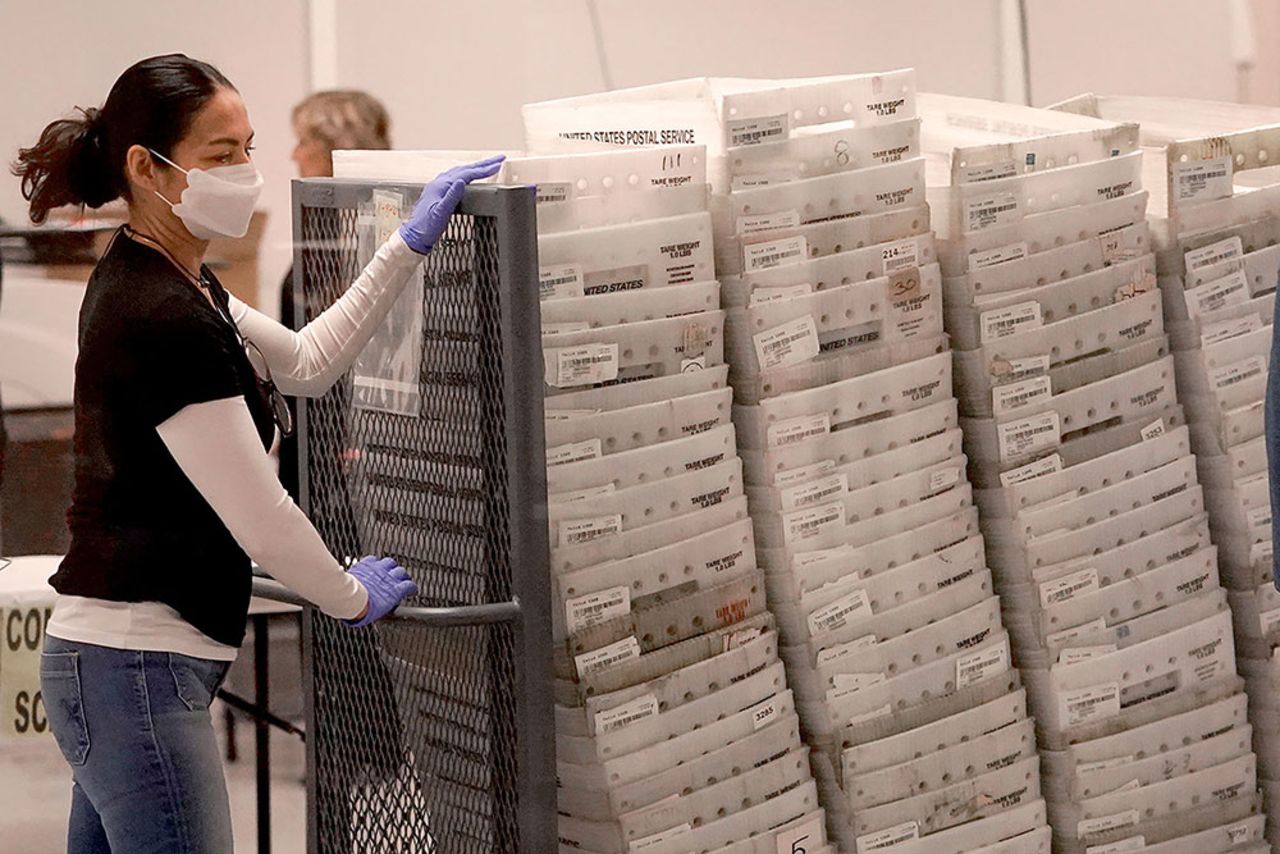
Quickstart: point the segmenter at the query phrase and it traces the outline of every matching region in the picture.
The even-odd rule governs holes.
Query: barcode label
[[[1000,480],[1002,486],[1006,487],[1058,472],[1062,470],[1062,461],[1060,455],[1056,453],[1014,469],[1001,473]]]
[[[1129,852],[1138,851],[1146,847],[1145,836],[1137,835],[1119,841],[1098,845],[1086,847],[1085,854],[1125,854]]]
[[[1090,567],[1060,578],[1039,584],[1039,592],[1041,607],[1048,607],[1071,601],[1079,596],[1094,592],[1100,589],[1098,573],[1096,568]]]
[[[750,273],[804,260],[808,255],[807,240],[802,236],[794,236],[770,242],[750,244],[743,247],[745,271]]]
[[[830,604],[813,611],[807,618],[811,634],[816,635],[833,631],[858,620],[871,616],[872,611],[869,597],[864,589],[859,589]]]
[[[1046,636],[1046,642],[1052,646],[1071,643],[1089,635],[1105,631],[1107,627],[1105,619],[1099,618],[1090,622],[1053,633]]]
[[[620,586],[567,600],[565,604],[566,624],[570,633],[630,613],[631,607],[630,588],[626,586]]]
[[[834,561],[839,562],[850,561],[857,555],[857,551],[853,546],[846,544],[831,548],[802,552],[794,556],[792,560],[793,569],[797,571],[824,563]]]
[[[828,414],[822,413],[817,415],[801,416],[781,421],[767,428],[767,445],[772,448],[790,446],[830,432],[830,418]]]
[[[617,343],[603,344],[592,344],[563,348],[550,348],[545,351],[555,366],[555,378],[550,384],[561,389],[609,382],[617,378],[619,365],[619,348]]]
[[[1142,249],[1135,244],[1126,242],[1122,232],[1097,237],[1103,262],[1108,265],[1117,261],[1129,260],[1139,257],[1143,254]]]
[[[1141,437],[1143,441],[1148,441],[1159,437],[1165,435],[1165,427],[1162,417],[1143,428],[1140,432]]]
[[[939,469],[930,473],[929,482],[929,494],[932,495],[951,488],[960,483],[962,471],[959,467],[952,466]]]
[[[596,712],[594,716],[594,728],[597,735],[613,732],[658,715],[660,710],[659,702],[654,694],[650,693],[613,708]]]
[[[777,719],[781,713],[776,699],[770,699],[756,706],[752,711],[752,717],[753,731],[757,731],[768,725]]]
[[[547,422],[557,422],[573,420],[579,418],[598,414],[602,411],[598,409],[565,409],[559,410],[547,409],[544,414],[544,420]]]
[[[757,288],[751,292],[749,307],[781,300],[805,296],[813,293],[813,286],[807,282],[794,285],[775,287],[765,287]]]
[[[744,236],[760,232],[783,228],[795,228],[801,224],[800,213],[794,209],[780,212],[738,217],[736,221],[736,235]]]
[[[1112,682],[1064,692],[1060,698],[1060,714],[1067,727],[1076,726],[1086,722],[1114,717],[1120,713],[1120,693],[1118,683]]]
[[[1028,254],[1028,245],[1024,241],[988,250],[974,253],[969,256],[969,270],[974,271],[984,269],[1008,262],[1024,260]]]
[[[1105,645],[1078,647],[1065,649],[1059,654],[1058,664],[1071,665],[1107,655],[1116,652],[1118,648],[1114,643]]]
[[[856,844],[857,854],[865,854],[871,851],[880,851],[892,848],[920,838],[918,822],[912,820],[887,829],[864,835],[856,838]]]
[[[1214,266],[1243,257],[1244,252],[1242,239],[1238,236],[1233,236],[1206,246],[1186,251],[1183,256],[1187,273],[1193,273],[1201,269]]]
[[[997,180],[1017,175],[1017,164],[1013,159],[990,164],[969,166],[961,168],[958,183],[976,183],[986,181]]]
[[[752,336],[760,370],[765,371],[802,363],[810,360],[818,355],[820,348],[815,321],[811,315],[806,315],[798,319],[772,328]]]
[[[860,650],[873,646],[877,643],[877,635],[869,634],[860,637],[850,642],[829,648],[820,649],[816,656],[816,662],[820,665],[827,665],[855,654]]]
[[[842,498],[849,490],[847,474],[834,474],[815,481],[783,489],[780,494],[781,507],[784,511],[804,508]]]
[[[753,628],[736,631],[728,634],[723,637],[722,652],[727,652],[741,647],[763,635],[763,630],[759,628]]]
[[[1270,505],[1269,504],[1252,509],[1246,512],[1246,519],[1250,529],[1259,529],[1270,528],[1272,523],[1272,513]]]
[[[588,460],[596,459],[602,456],[602,441],[598,438],[593,438],[579,442],[570,443],[550,448],[546,451],[546,467],[551,467]]]
[[[835,470],[837,462],[833,459],[826,459],[803,467],[787,470],[777,473],[774,477],[774,485],[780,487],[786,487],[808,482],[814,480]]]
[[[570,492],[549,495],[548,502],[554,504],[575,502],[612,494],[617,490],[613,482]]]
[[[1242,304],[1248,301],[1250,297],[1247,275],[1242,271],[1235,271],[1215,280],[1191,289],[1185,292],[1188,310],[1193,318],[1230,306]]]
[[[1050,367],[1050,356],[1046,354],[1014,359],[993,358],[991,369],[993,379],[1000,383],[1013,382],[1042,374],[1048,371]]]
[[[622,529],[622,517],[619,513],[607,516],[561,522],[559,530],[559,547],[565,547],[585,544],[620,533]]]
[[[1259,314],[1253,313],[1240,318],[1236,318],[1205,324],[1202,328],[1201,338],[1203,346],[1207,346],[1251,333],[1261,329],[1263,325],[1262,320]]]
[[[1174,189],[1178,203],[1198,203],[1231,197],[1233,191],[1232,170],[1232,161],[1230,155],[1204,160],[1174,164]]]
[[[1078,820],[1077,829],[1078,836],[1085,836],[1114,830],[1139,824],[1140,815],[1137,810],[1130,810],[1107,816]]]
[[[833,692],[831,699],[835,699],[886,682],[887,678],[883,672],[869,673],[833,674],[832,679]]]
[[[571,182],[544,182],[536,185],[536,204],[556,204],[568,201],[571,197],[572,187]]]
[[[1000,461],[1006,463],[1018,462],[1030,456],[1035,456],[1041,451],[1047,451],[1057,448],[1061,442],[1060,415],[1055,411],[1049,411],[997,425],[997,433]]]
[[[584,653],[575,657],[575,666],[580,677],[584,677],[593,673],[599,672],[630,660],[638,659],[641,654],[639,643],[633,635],[624,639],[599,649]]]
[[[920,239],[916,237],[911,237],[884,245],[881,249],[882,272],[886,275],[910,268],[920,266]]]
[[[691,831],[692,827],[688,822],[639,839],[633,840],[629,843],[628,852],[641,852],[656,847],[681,836]]]
[[[789,134],[789,118],[787,113],[764,117],[731,120],[725,123],[729,147],[738,147],[785,140]]]
[[[1050,376],[1042,375],[1036,377],[1004,385],[996,386],[992,391],[992,406],[994,417],[999,418],[1038,402],[1049,399],[1052,395]]]
[[[562,334],[586,331],[591,328],[589,323],[585,321],[574,321],[572,322],[544,323],[541,327],[541,334],[545,336],[550,335]]]
[[[1271,538],[1268,538],[1261,542],[1254,543],[1250,548],[1250,560],[1251,564],[1256,566],[1263,561],[1270,562],[1273,557],[1273,542]]]
[[[731,191],[735,192],[743,190],[789,183],[797,179],[797,175],[793,172],[781,171],[745,174],[733,177],[731,183]]]
[[[541,301],[580,297],[584,296],[583,281],[583,271],[580,265],[570,264],[543,268],[539,269],[539,293]]]
[[[976,684],[1003,673],[1009,669],[1009,646],[1006,638],[996,645],[961,656],[956,660],[956,688],[960,689]]]
[[[1040,328],[1043,323],[1041,305],[1037,302],[1031,301],[1008,307],[982,312],[980,316],[980,339],[983,344],[1015,334]]]
[[[974,199],[965,203],[965,213],[966,231],[973,232],[1017,222],[1020,220],[1018,200],[1014,194],[1005,192]]]
[[[1248,358],[1214,370],[1210,372],[1210,383],[1216,391],[1221,391],[1266,374],[1267,362],[1263,356],[1253,356]]]
[[[1077,773],[1081,774],[1109,770],[1123,766],[1135,762],[1138,758],[1136,754],[1128,754],[1116,757],[1084,763],[1078,763],[1076,767]]]
[[[841,526],[844,521],[843,504],[835,503],[798,511],[783,516],[784,538],[788,545],[818,536],[826,531]]]

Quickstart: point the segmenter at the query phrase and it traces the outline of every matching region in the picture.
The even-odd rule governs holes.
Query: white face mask
[[[152,150],[152,154],[187,175],[189,184],[183,191],[179,202],[175,204],[156,191],[156,195],[167,202],[192,235],[198,239],[207,240],[220,236],[239,238],[246,234],[263,185],[263,178],[252,163],[216,167],[208,170],[197,168],[187,170]]]

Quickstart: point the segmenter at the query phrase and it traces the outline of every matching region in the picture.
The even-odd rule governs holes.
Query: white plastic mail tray
[[[1072,164],[1106,160],[1139,150],[1139,126],[1135,123],[1122,123],[1107,127],[1072,130],[1050,130],[1038,128],[1029,136],[992,143],[957,146],[951,153],[950,184],[955,185],[986,182],[1003,176],[1053,169]],[[1016,122],[1009,125],[987,114],[980,121],[992,121],[997,132],[1003,134],[1018,134]],[[929,95],[929,103],[942,102],[958,103],[958,99],[951,99],[946,96]],[[999,110],[1006,105],[993,105]]]
[[[786,394],[764,401],[757,407],[734,406],[734,418],[742,447],[754,449],[783,447],[878,418],[910,412],[952,397],[950,355],[944,353],[914,362],[841,382],[824,388]]]
[[[936,262],[934,240],[932,234],[922,234],[887,243],[868,246],[739,275],[723,276],[721,280],[723,305],[728,308],[744,308],[748,306],[829,289],[861,281],[883,277],[911,267],[923,267]]]
[[[689,851],[712,851],[740,842],[745,842],[758,835],[774,836],[776,849],[776,837],[784,831],[772,829],[819,810],[820,805],[816,786],[811,780],[732,815],[677,833],[666,832],[656,841],[643,840],[634,844],[633,850],[651,851],[655,854],[682,854]],[[814,823],[814,832],[821,832],[821,824]]]
[[[729,238],[721,237],[716,241],[715,252],[716,271],[723,276],[750,274],[859,249],[895,243],[910,238],[929,234],[931,225],[929,206],[922,203],[913,207],[862,216],[780,227]]]
[[[1044,800],[1037,799],[1004,811],[913,840],[905,842],[895,849],[895,854],[1050,854],[1052,835],[1047,823],[1047,808]]]
[[[541,324],[543,334],[579,331],[587,329],[669,318],[718,310],[720,306],[720,286],[713,280],[658,290],[643,289],[592,297],[582,297],[548,300],[541,304]]]
[[[847,466],[862,460],[913,447],[931,438],[957,430],[959,422],[954,398],[918,410],[833,432],[825,432],[805,440],[766,450],[741,450],[747,483],[783,487],[832,468]]]
[[[728,366],[722,365],[703,370],[638,382],[572,392],[547,398],[544,405],[547,420],[551,421],[663,401],[727,387]]]
[[[1049,248],[1034,254],[1030,253],[1024,241],[969,256],[967,263],[968,271],[962,276],[947,279],[945,283],[948,300],[960,304],[971,304],[994,295],[1027,290],[1097,271],[1107,265],[1149,254],[1152,250],[1149,228],[1145,220],[1104,235]]]
[[[640,381],[713,367],[724,363],[723,310],[679,317],[546,335],[542,336],[544,367],[544,388],[549,395],[582,388]]]
[[[1092,648],[1072,655],[1088,655],[1113,646],[1117,649],[1143,642],[1167,633],[1180,626],[1206,618],[1228,608],[1225,589],[1218,588],[1123,623],[1108,625],[1098,620],[1056,633],[1052,641],[1047,641],[1037,659],[1040,663],[1034,666],[1048,667],[1052,663],[1071,660],[1072,656],[1063,656],[1064,651]],[[1022,628],[1011,619],[1006,619],[1006,626],[1015,637],[1020,636]],[[1025,663],[1026,656],[1020,653]]]
[[[885,164],[737,190],[726,197],[734,235],[745,236],[755,232],[795,226],[800,224],[869,215],[919,206],[925,199],[924,159],[918,157]]]
[[[1132,787],[1135,779],[1140,786],[1148,786],[1161,781],[1204,770],[1252,752],[1253,728],[1247,724],[1187,746],[1178,745],[1169,751],[1111,767],[1100,768],[1078,773],[1070,792],[1072,800],[1082,801],[1111,793],[1127,786]]]
[[[1113,582],[1191,555],[1210,545],[1210,534],[1207,514],[1201,513],[1164,527],[1141,531],[1138,537],[1128,540],[1116,547],[1096,550],[1056,563],[1046,564],[1036,567],[1029,577],[1030,581],[1038,584],[1057,579],[1090,566],[1098,569],[1099,577]]]
[[[570,155],[528,155],[509,158],[503,165],[502,178],[507,182],[539,185],[539,196],[555,199],[674,188],[707,184],[705,147],[699,144],[630,148]]]
[[[659,288],[715,279],[710,213],[698,213],[606,227],[542,235],[538,241],[541,292],[544,299],[592,296],[646,288]]]
[[[607,456],[702,434],[731,424],[732,390],[725,387],[618,409],[598,411],[547,410],[545,429],[548,462],[572,456],[566,449],[579,445],[578,457]],[[553,411],[563,417],[552,417]]]
[[[714,428],[657,444],[623,451],[606,457],[590,456],[590,450],[576,460],[547,466],[548,502],[583,501],[623,489],[706,468],[736,457],[736,447],[732,424],[725,424]]]
[[[859,170],[874,165],[897,162],[917,157],[919,153],[919,118],[910,117],[877,125],[858,125],[852,122],[842,123],[829,130],[819,126],[808,132],[787,138],[730,147],[725,154],[731,184],[731,192],[846,171]]]
[[[752,373],[734,366],[730,376],[736,403],[747,406],[758,404],[767,399],[789,393],[815,389],[944,353],[949,352],[949,339],[944,333],[885,343],[874,342],[843,350],[813,361],[773,369],[763,373]]]
[[[962,453],[963,436],[957,427],[908,445],[897,447],[878,454],[838,465],[833,457],[788,473],[773,485],[748,485],[747,492],[752,508],[768,512],[781,512],[814,503],[823,491],[823,484],[835,483],[841,492],[859,490],[925,468],[939,465]],[[939,475],[939,487],[946,475]],[[744,470],[749,479],[751,472]]]

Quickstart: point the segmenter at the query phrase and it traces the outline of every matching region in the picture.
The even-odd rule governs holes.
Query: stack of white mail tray
[[[969,99],[922,95],[923,138],[936,166],[930,190],[946,294],[946,328],[956,349],[955,374],[966,447],[992,570],[1035,721],[1055,852],[1224,849],[1231,844],[1263,844],[1257,766],[1236,662],[1232,623],[1191,440],[1180,403],[1146,215],[1147,200],[1137,126]]]

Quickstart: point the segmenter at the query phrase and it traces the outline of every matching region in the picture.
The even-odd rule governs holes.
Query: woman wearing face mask
[[[215,67],[171,54],[141,61],[120,75],[102,108],[50,124],[14,166],[35,223],[62,205],[100,206],[123,196],[129,216],[91,276],[81,311],[74,405],[76,474],[68,553],[51,582],[59,593],[41,663],[42,690],[51,728],[74,778],[68,848],[69,852],[225,852],[233,849],[228,801],[208,706],[244,636],[252,560],[328,614],[359,628],[381,618],[417,589],[405,570],[389,560],[366,558],[345,571],[277,481],[267,449],[293,427],[280,393],[320,396],[345,373],[441,233],[469,181],[496,173],[496,159],[448,171],[427,186],[415,211],[338,301],[300,332],[293,332],[231,297],[201,262],[210,238],[244,236],[263,181],[251,161],[253,131],[239,93]]]

